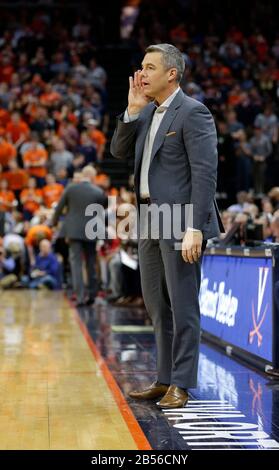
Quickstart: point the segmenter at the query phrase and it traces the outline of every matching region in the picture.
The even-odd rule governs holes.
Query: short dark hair
[[[145,53],[158,52],[162,53],[162,62],[165,69],[167,70],[171,68],[176,68],[177,72],[177,76],[176,80],[179,84],[183,76],[185,68],[185,62],[182,54],[179,49],[170,44],[164,43],[162,44],[151,45],[146,48]]]

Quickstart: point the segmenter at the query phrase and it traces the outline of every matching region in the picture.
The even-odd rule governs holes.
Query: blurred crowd
[[[0,39],[0,283],[1,287],[21,286],[33,288],[59,288],[70,280],[64,277],[67,269],[63,264],[66,259],[64,245],[59,237],[59,230],[54,230],[51,226],[53,211],[65,188],[72,181],[77,182],[82,179],[82,169],[89,165],[96,169],[95,183],[108,193],[117,194],[117,189],[111,191],[109,177],[100,170],[99,163],[103,160],[108,128],[107,93],[107,72],[98,62],[96,45],[90,25],[79,18],[66,27],[48,12],[39,8],[24,20],[18,21],[14,13],[6,13],[6,28],[1,28]]]

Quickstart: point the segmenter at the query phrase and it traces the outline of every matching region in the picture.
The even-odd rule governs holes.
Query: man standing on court
[[[127,109],[118,119],[111,145],[111,152],[114,157],[119,158],[135,157],[135,185],[138,207],[154,204],[168,204],[171,208],[178,203],[183,209],[187,203],[193,206],[193,218],[190,228],[185,224],[185,231],[182,235],[180,249],[176,249],[172,239],[165,239],[159,230],[159,237],[140,237],[138,246],[142,288],[145,305],[154,325],[157,353],[157,380],[144,390],[131,392],[130,397],[137,399],[152,399],[161,398],[157,405],[161,408],[176,408],[185,406],[188,400],[188,389],[196,387],[199,352],[200,330],[199,290],[200,284],[201,256],[208,238],[218,236],[223,229],[215,199],[217,168],[216,131],[212,115],[203,104],[184,95],[179,85],[183,75],[185,66],[182,54],[177,48],[169,44],[160,44],[147,47],[141,69],[129,78],[130,84]]]
[[[66,213],[62,228],[63,235],[69,241],[69,252],[73,289],[77,299],[77,306],[89,305],[93,303],[95,299],[97,288],[96,276],[95,272],[96,266],[96,239],[90,241],[86,235],[86,225],[90,218],[86,214],[86,208],[92,204],[99,204],[105,208],[107,205],[107,197],[103,191],[97,186],[93,184],[96,175],[96,171],[92,166],[87,166],[82,169],[82,178],[81,182],[68,185],[63,194],[55,209],[52,224],[56,225],[65,208]],[[87,275],[88,293],[88,298],[85,297],[85,289],[82,270],[83,260],[85,261],[85,266]]]

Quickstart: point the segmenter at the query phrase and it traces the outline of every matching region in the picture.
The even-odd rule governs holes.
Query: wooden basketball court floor
[[[150,449],[150,446],[116,383],[75,310],[61,292],[8,290],[0,292],[0,449],[120,449]]]
[[[0,292],[0,450],[16,449],[35,450],[125,450],[254,449],[279,449],[279,382],[267,380],[266,376],[234,360],[207,344],[201,344],[199,364],[198,388],[190,391],[190,400],[185,409],[173,411],[159,410],[154,400],[142,402],[127,398],[130,390],[144,387],[156,379],[156,353],[152,326],[145,310],[114,307],[101,298],[97,298],[96,305],[76,310],[62,292],[9,290]],[[229,423],[234,434],[223,437]]]

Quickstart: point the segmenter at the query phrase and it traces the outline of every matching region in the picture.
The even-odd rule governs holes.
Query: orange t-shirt
[[[16,156],[16,148],[10,143],[4,140],[0,144],[0,163],[3,167],[7,166],[10,161]]]
[[[25,243],[30,246],[35,246],[38,242],[38,237],[37,239],[38,234],[42,233],[46,239],[51,240],[52,238],[52,231],[48,226],[40,224],[41,225],[36,225],[32,227],[29,229],[25,238]]]
[[[41,95],[40,98],[40,102],[45,105],[50,105],[61,99],[61,95],[58,93],[54,91],[50,92],[48,92]]]
[[[19,168],[11,171],[2,172],[4,173],[0,174],[0,179],[5,179],[8,181],[9,189],[13,191],[22,189],[26,186],[29,177],[27,172],[23,169]]]
[[[55,184],[47,185],[42,188],[43,194],[44,203],[47,208],[51,208],[53,203],[57,202],[59,200],[64,189],[63,185],[62,185],[58,183],[53,183]]]
[[[241,98],[240,96],[236,94],[233,94],[228,96],[227,103],[232,106],[236,106],[241,102]]]
[[[20,137],[23,134],[26,138],[28,135],[30,130],[28,125],[23,121],[21,121],[16,125],[11,121],[7,124],[6,128],[6,132],[10,134],[11,134],[12,141],[15,143]]]
[[[0,190],[0,211],[6,211],[10,212],[12,209],[12,204],[16,199],[14,194],[13,191],[7,190]]]
[[[27,210],[33,214],[40,208],[40,203],[35,201],[33,197],[37,197],[42,198],[42,190],[38,189],[34,189],[26,188],[21,191],[20,196],[20,200],[22,204],[24,209]],[[27,199],[24,203],[23,200],[26,196],[28,198]]]
[[[92,131],[91,131],[89,135],[92,140],[97,146],[98,148],[102,145],[106,143],[106,138],[103,132],[97,129],[96,129]]]
[[[101,185],[107,181],[108,179],[108,175],[104,173],[99,173],[99,174],[95,176],[94,181],[95,184],[97,185]]]
[[[210,72],[212,76],[214,81],[219,84],[230,84],[232,79],[231,72],[231,71],[228,67],[224,66],[215,65],[210,68]]]
[[[36,164],[39,160],[43,159],[43,165],[36,167],[29,166],[27,169],[29,175],[34,176],[41,177],[45,177],[47,173],[46,165],[48,156],[46,150],[42,148],[41,148],[34,149],[30,149],[25,152],[23,156],[23,160],[25,167],[27,163],[28,164]]]

